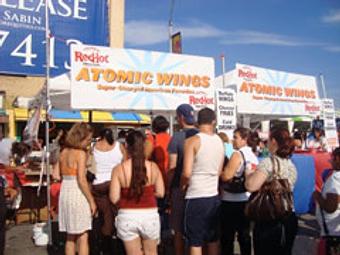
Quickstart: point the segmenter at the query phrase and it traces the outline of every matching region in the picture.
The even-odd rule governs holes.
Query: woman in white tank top
[[[95,178],[92,187],[92,192],[99,211],[103,217],[103,224],[101,227],[101,232],[103,236],[102,245],[102,251],[105,253],[110,251],[114,225],[114,218],[115,212],[109,198],[109,192],[112,170],[126,158],[126,153],[123,145],[117,141],[115,142],[113,138],[113,134],[111,129],[106,128],[100,132],[99,139],[94,146],[92,153],[93,153],[93,157],[92,161],[95,166]]]

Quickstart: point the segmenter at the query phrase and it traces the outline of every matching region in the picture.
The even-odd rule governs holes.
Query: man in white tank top
[[[185,235],[189,244],[191,255],[202,254],[202,246],[208,244],[208,255],[218,255],[218,214],[220,202],[218,195],[218,188],[219,176],[222,169],[224,157],[224,148],[222,140],[215,133],[216,117],[215,112],[208,108],[205,108],[199,111],[198,116],[199,133],[185,141],[184,148],[184,161],[183,172],[181,181],[181,185],[186,191],[186,200],[184,224]]]

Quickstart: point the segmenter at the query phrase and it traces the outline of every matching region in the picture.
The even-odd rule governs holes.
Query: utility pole
[[[168,26],[169,42],[169,51],[171,54],[172,50],[172,42],[173,26],[173,16],[175,0],[170,0],[170,8],[169,19]]]
[[[170,9],[169,18],[168,27],[169,45],[169,52],[172,53],[172,42],[173,24],[173,16],[175,0],[170,0]],[[169,119],[170,129],[169,129],[171,137],[173,134],[173,130],[174,120],[172,112],[170,111]]]

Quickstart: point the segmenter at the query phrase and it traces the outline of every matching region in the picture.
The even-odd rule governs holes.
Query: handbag
[[[319,247],[319,253],[327,255],[340,255],[340,236],[333,236],[329,235],[329,231],[326,223],[324,213],[322,209],[320,207],[320,211],[321,213],[323,226],[325,234],[325,236],[321,237],[320,243],[321,243],[325,244],[321,247]]]
[[[292,193],[288,179],[284,179],[280,177],[280,166],[279,161],[276,157],[275,161],[277,161],[277,170],[275,165],[274,158],[271,157],[273,169],[273,179],[264,183],[258,192],[252,193],[245,207],[245,215],[250,219],[256,221],[273,221],[282,219],[289,215],[293,212],[293,197]]]
[[[243,161],[243,171],[241,176],[234,176],[230,181],[224,182],[223,181],[222,186],[223,190],[224,190],[230,193],[243,193],[247,191],[245,187],[245,179],[246,161],[244,155],[242,151],[239,151],[241,154]]]

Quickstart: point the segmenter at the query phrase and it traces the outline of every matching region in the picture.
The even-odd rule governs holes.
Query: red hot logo
[[[81,62],[89,64],[94,64],[109,63],[109,55],[101,55],[99,50],[91,47],[92,48],[86,48],[82,51],[75,51],[75,61],[77,62]]]
[[[189,99],[189,104],[195,105],[199,105],[214,104],[214,100],[213,98],[209,98],[204,96],[202,97],[198,97],[190,96]]]
[[[238,77],[242,78],[246,78],[244,79],[247,80],[257,79],[257,74],[256,72],[252,72],[251,68],[247,67],[243,67],[242,69],[238,69]]]
[[[310,112],[320,112],[321,108],[320,110],[320,106],[315,105],[311,105],[305,104],[305,111]]]

